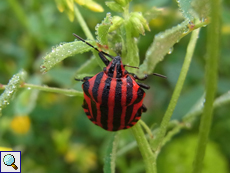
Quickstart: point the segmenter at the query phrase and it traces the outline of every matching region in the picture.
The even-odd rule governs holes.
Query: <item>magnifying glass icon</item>
[[[3,160],[4,164],[8,166],[12,166],[16,171],[18,168],[15,164],[15,159],[13,155],[9,154],[8,154],[4,156]]]

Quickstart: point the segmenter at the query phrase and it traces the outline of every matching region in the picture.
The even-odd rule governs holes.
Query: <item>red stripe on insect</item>
[[[102,101],[102,95],[105,84],[105,80],[107,79],[107,75],[104,73],[98,88],[98,95],[97,97],[98,103],[96,104],[97,108],[97,118],[96,122],[97,121],[99,126],[102,127],[101,120],[101,113],[100,108]]]
[[[138,102],[140,103],[134,104],[132,114],[130,118],[130,120],[128,124],[131,123],[135,116],[138,110],[142,105],[142,101]],[[138,97],[137,92],[140,87],[139,86],[134,80],[133,83],[133,93],[132,91],[133,95],[133,98],[131,102],[133,104],[137,98]]]
[[[108,131],[112,131],[113,127],[113,115],[115,103],[115,96],[116,82],[117,84],[116,78],[113,78],[111,81],[109,93],[108,102],[108,122],[107,120],[108,127]]]
[[[121,91],[122,89],[121,105],[123,107],[122,111],[120,124],[121,124],[119,128],[119,129],[123,129],[125,126],[126,109],[126,105],[127,91],[127,79],[126,77],[122,79],[122,86]]]
[[[93,118],[92,108],[91,103],[91,99],[85,94],[84,93],[84,97],[88,106],[88,108],[90,112],[91,118]]]
[[[116,78],[117,76],[117,67],[116,65],[113,73],[113,78]]]

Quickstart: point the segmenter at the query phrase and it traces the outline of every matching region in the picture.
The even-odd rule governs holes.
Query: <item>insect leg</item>
[[[147,110],[146,106],[143,104],[142,107],[142,112],[146,112]]]
[[[150,89],[150,86],[146,85],[147,84],[139,83],[137,82],[138,85],[142,88],[146,89]]]
[[[80,81],[83,82],[90,79],[91,78],[93,77],[85,77],[82,79],[77,79],[75,78],[76,81]]]

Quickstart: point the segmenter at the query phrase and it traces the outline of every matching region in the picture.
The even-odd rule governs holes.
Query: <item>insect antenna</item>
[[[85,43],[96,50],[96,51],[101,52],[105,55],[113,59],[114,57],[111,55],[110,55],[103,51],[98,49],[83,39],[79,36],[74,33],[72,34],[81,41]]]
[[[124,65],[122,66],[127,67],[139,69],[139,67],[132,66],[128,65]]]
[[[166,76],[156,73],[154,73],[150,75],[154,75],[162,78],[168,78]]]

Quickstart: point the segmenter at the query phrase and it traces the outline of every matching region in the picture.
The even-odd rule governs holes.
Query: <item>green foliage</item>
[[[210,140],[204,161],[204,171],[227,172],[230,155],[228,135],[229,129],[229,107],[224,106],[230,102],[229,84],[229,48],[228,41],[230,32],[229,27],[228,9],[224,8],[228,2],[223,1],[223,28],[218,28],[220,19],[217,12],[222,9],[217,6],[212,11],[214,4],[209,2],[220,2],[215,0],[178,0],[178,8],[170,0],[138,2],[129,0],[111,0],[100,5],[91,0],[58,0],[56,6],[54,1],[23,1],[19,4],[16,0],[0,1],[1,22],[0,59],[0,88],[2,92],[0,99],[0,110],[4,107],[0,121],[0,149],[6,147],[22,151],[22,172],[80,172],[84,173],[93,172],[119,172],[132,173],[145,172],[149,173],[164,172],[185,172],[195,168],[202,169],[202,161],[212,118],[212,109],[219,108],[214,112],[213,130],[210,134]],[[143,114],[141,122],[128,130],[123,130],[117,133],[108,132],[92,124],[87,118],[82,108],[83,91],[81,87],[82,83],[74,81],[74,77],[80,79],[86,76],[92,76],[99,72],[104,66],[96,51],[84,43],[73,38],[73,32],[85,39],[93,45],[114,56],[120,55],[124,64],[140,67],[138,69],[126,67],[129,72],[135,73],[141,77],[146,74],[152,74],[153,71],[168,76],[167,80],[152,77],[145,83],[152,87],[146,93],[144,103],[149,110]],[[220,80],[216,81],[217,69],[216,57],[219,50],[218,41],[209,41],[214,38],[222,41]],[[205,116],[201,123],[198,148],[196,142],[198,127],[198,118],[203,112]],[[217,81],[217,94],[221,96],[213,102]],[[224,37],[219,37],[216,31],[222,31]],[[57,10],[66,12],[69,19]],[[207,28],[213,28],[207,32],[205,26],[212,22]],[[8,85],[4,84],[13,76]],[[102,12],[104,9],[105,13],[94,13],[93,11]],[[23,79],[28,73],[28,80]],[[92,32],[97,36],[95,41]],[[209,20],[209,15],[215,16]],[[25,70],[18,73],[20,68]],[[202,81],[206,81],[205,88]],[[191,39],[188,35],[192,32]],[[208,36],[209,42],[205,43]]]
[[[0,114],[1,116],[2,109],[8,105],[12,99],[15,94],[18,90],[20,86],[24,81],[26,76],[26,72],[23,70],[20,71],[20,72],[16,74],[11,78],[9,82],[5,87],[5,91],[1,94],[0,99]]]
[[[118,12],[123,12],[124,11],[121,5],[115,2],[111,1],[107,1],[105,2],[108,7],[113,11]]]
[[[48,71],[55,65],[66,58],[70,56],[72,56],[79,53],[83,53],[93,49],[84,43],[80,41],[74,41],[76,42],[68,43],[63,43],[54,48],[52,48],[52,52],[48,54],[44,57],[44,61],[42,65],[41,66],[41,72],[45,73]],[[90,42],[91,44],[93,43],[91,42]]]
[[[172,141],[168,144],[162,149],[162,153],[159,155],[158,166],[159,173],[163,173],[168,172],[169,169],[171,173],[178,173],[187,172],[192,169],[192,164],[196,148],[196,144],[197,142],[198,136],[190,135],[182,137],[181,137]],[[215,173],[217,172],[226,173],[228,172],[226,160],[224,156],[221,152],[216,144],[212,142],[210,142],[207,147],[206,154],[204,161],[203,169],[202,173]]]
[[[118,133],[114,133],[114,135],[113,133],[107,147],[104,159],[104,169],[103,167],[104,173],[115,173],[115,167],[116,153],[118,142]]]
[[[96,31],[97,38],[100,44],[101,43],[103,45],[107,45],[108,43],[108,33],[109,29],[112,24],[112,20],[111,15],[110,13],[107,13],[106,17],[104,19],[101,23],[101,24],[96,25],[95,29]]]
[[[182,11],[182,13],[185,18],[190,20],[191,21],[195,20],[194,19],[194,13],[192,7],[191,9],[191,4],[192,0],[177,0],[179,6],[181,11]]]
[[[183,34],[188,32],[189,31],[187,27],[189,21],[187,20],[174,27],[156,35],[152,44],[148,49],[146,53],[146,58],[143,63],[140,67],[138,74],[148,74],[152,73],[153,69],[155,68],[156,64],[163,60],[164,56],[167,54],[171,54],[174,44],[178,43],[180,40]]]

